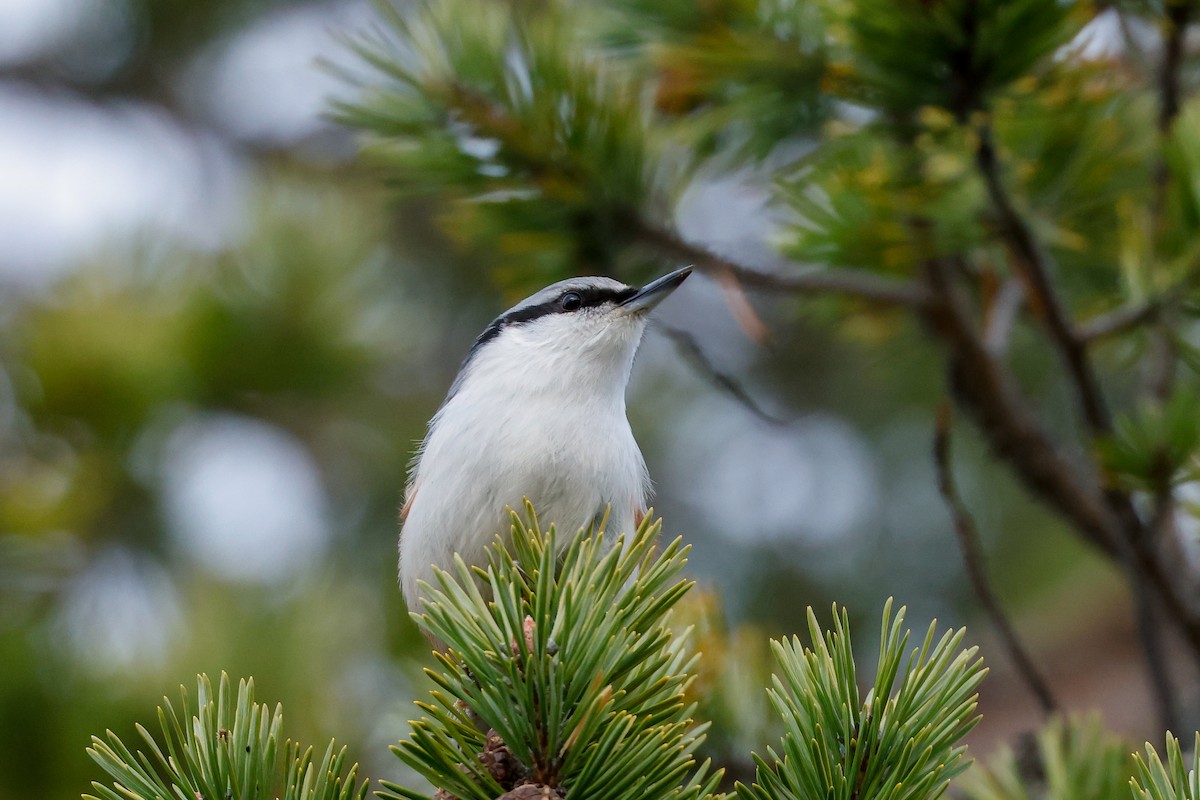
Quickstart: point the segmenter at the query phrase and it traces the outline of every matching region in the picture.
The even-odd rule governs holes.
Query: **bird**
[[[467,564],[484,565],[487,546],[510,525],[508,508],[519,508],[527,497],[542,523],[571,533],[607,517],[609,531],[632,533],[646,511],[652,483],[626,414],[626,389],[650,311],[682,284],[692,271],[685,266],[637,288],[608,277],[574,277],[547,286],[501,314],[476,338],[414,456],[400,514],[399,581],[410,611],[420,609],[421,582],[432,583],[435,568],[451,569],[457,552]]]

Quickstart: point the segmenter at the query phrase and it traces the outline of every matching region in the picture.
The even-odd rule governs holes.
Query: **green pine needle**
[[[1145,744],[1146,754],[1144,758],[1140,753],[1135,753],[1137,773],[1130,783],[1135,800],[1200,800],[1200,773],[1197,762],[1197,754],[1200,750],[1200,732],[1196,736],[1191,764],[1186,766],[1179,740],[1167,731],[1165,745],[1167,760],[1165,765],[1157,752],[1150,743]]]
[[[670,610],[692,584],[678,578],[688,552],[678,538],[660,550],[654,547],[660,524],[645,522],[631,538],[608,539],[582,531],[560,548],[555,530],[541,531],[532,507],[526,506],[527,521],[513,513],[512,535],[490,546],[486,568],[472,569],[458,558],[453,572],[436,571],[436,586],[427,586],[423,613],[413,615],[422,627],[447,645],[436,670],[427,671],[437,687],[420,707],[425,716],[412,723],[412,735],[393,749],[398,757],[437,786],[463,800],[490,800],[523,783],[540,784],[591,800],[638,798],[707,798],[722,777],[693,756],[705,733],[691,719],[696,706],[685,698],[695,660],[685,638],[674,635],[667,624]],[[422,796],[389,783],[380,798],[412,798]]]
[[[934,800],[946,790],[950,779],[969,765],[961,739],[978,720],[976,688],[986,672],[975,648],[959,649],[965,632],[961,629],[936,637],[936,623],[931,625],[921,645],[905,655],[910,632],[903,628],[904,608],[892,617],[890,599],[885,606],[876,679],[865,697],[860,696],[857,672],[851,647],[847,612],[834,607],[833,631],[822,632],[810,607],[808,617],[813,649],[804,648],[798,639],[772,642],[780,669],[769,694],[786,727],[780,753],[768,748],[766,758],[755,756],[757,779],[753,786],[738,785],[739,796],[751,800],[778,800],[820,797],[832,800]]]
[[[84,794],[85,800],[306,800],[363,800],[367,793],[367,780],[356,787],[357,763],[346,768],[346,750],[331,742],[320,761],[314,761],[312,748],[301,753],[298,745],[289,741],[279,744],[283,710],[278,706],[273,711],[254,701],[253,680],[240,680],[235,698],[228,676],[222,673],[216,697],[206,674],[197,677],[197,711],[192,715],[187,690],[182,686],[179,712],[167,697],[158,711],[162,737],[159,741],[141,725],[136,727],[148,750],[131,751],[113,731],[107,731],[104,739],[94,736],[87,752],[115,782],[111,787],[95,781],[92,785],[96,795]]]

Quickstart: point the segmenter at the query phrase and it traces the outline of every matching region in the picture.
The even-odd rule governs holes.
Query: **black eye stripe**
[[[636,293],[636,288],[628,287],[617,289],[589,287],[578,289],[568,289],[556,297],[545,302],[512,311],[496,320],[501,326],[509,324],[519,324],[532,321],[542,317],[557,313],[571,313],[582,309],[600,306],[607,302],[619,303]],[[567,294],[577,294],[581,301],[579,306],[569,310],[562,307],[562,297]]]
[[[631,297],[638,291],[636,287],[623,287],[618,289],[601,287],[586,287],[575,289],[568,289],[548,301],[514,310],[495,319],[477,338],[468,355],[467,360],[483,345],[497,337],[503,328],[512,325],[524,324],[549,315],[559,313],[575,313],[583,309],[600,306],[607,302],[618,304]],[[582,301],[580,306],[571,310],[563,309],[561,301],[565,293],[573,293],[578,295]]]

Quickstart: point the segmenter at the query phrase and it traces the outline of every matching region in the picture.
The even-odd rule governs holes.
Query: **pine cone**
[[[484,749],[477,756],[490,776],[503,786],[512,786],[525,778],[526,774],[524,769],[518,760],[514,758],[508,747],[494,729],[489,729]]]

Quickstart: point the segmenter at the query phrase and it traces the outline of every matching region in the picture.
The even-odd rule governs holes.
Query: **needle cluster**
[[[84,794],[84,800],[366,800],[368,781],[357,782],[357,764],[346,766],[346,747],[338,748],[332,741],[319,759],[314,760],[314,751],[289,740],[281,740],[282,710],[277,704],[274,710],[255,702],[253,680],[240,680],[235,695],[228,676],[222,673],[216,694],[207,676],[197,677],[197,710],[192,714],[187,690],[181,686],[179,710],[167,697],[157,711],[162,737],[157,739],[140,724],[136,728],[147,749],[132,751],[110,730],[104,738],[94,736],[87,752],[115,782],[110,787],[93,781],[93,794]]]

